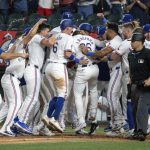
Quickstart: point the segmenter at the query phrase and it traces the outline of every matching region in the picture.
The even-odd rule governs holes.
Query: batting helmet
[[[96,30],[97,35],[101,36],[105,33],[106,29],[106,27],[104,26],[98,26],[97,25]]]
[[[93,31],[93,26],[91,24],[87,23],[82,23],[79,25],[79,29],[82,30],[86,31],[90,33]]]
[[[61,17],[63,19],[73,19],[73,16],[71,12],[64,12]]]
[[[132,36],[131,41],[133,42],[137,41],[141,41],[144,42],[145,41],[145,37],[144,34],[140,33],[134,33]]]
[[[150,24],[147,24],[143,26],[143,29],[145,33],[146,33],[150,32]]]
[[[65,19],[60,22],[60,26],[61,30],[63,30],[67,28],[68,27],[74,27],[74,24],[72,20],[70,19]]]

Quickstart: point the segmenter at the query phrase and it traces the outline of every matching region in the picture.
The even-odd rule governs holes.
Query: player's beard
[[[109,40],[107,41],[111,40],[111,36],[110,38],[109,34],[106,34],[106,40]]]

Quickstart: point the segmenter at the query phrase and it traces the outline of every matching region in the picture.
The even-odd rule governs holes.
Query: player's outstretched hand
[[[25,59],[29,57],[29,54],[27,53],[21,53],[21,56],[19,56]]]
[[[88,60],[86,59],[81,59],[79,63],[81,65],[87,65],[88,64]]]
[[[81,49],[82,53],[86,55],[88,51],[88,48],[86,46],[82,45],[80,45],[79,48]]]
[[[100,18],[104,18],[104,14],[102,13],[97,13],[97,16]]]
[[[37,22],[40,24],[41,24],[47,21],[47,19],[46,18],[42,18]]]

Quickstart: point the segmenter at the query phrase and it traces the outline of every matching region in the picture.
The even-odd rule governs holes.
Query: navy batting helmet
[[[74,27],[74,24],[72,20],[70,19],[64,19],[60,22],[60,26],[61,30],[63,30],[67,28],[68,27]]]
[[[79,25],[79,29],[82,30],[86,31],[90,33],[93,31],[93,26],[91,24],[87,23],[82,23]]]
[[[71,12],[64,12],[61,17],[63,19],[73,19],[73,16]]]

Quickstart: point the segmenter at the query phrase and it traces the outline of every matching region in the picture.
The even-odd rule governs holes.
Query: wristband
[[[94,55],[94,52],[87,52],[87,54],[86,55],[91,57],[92,56]]]
[[[74,60],[75,63],[79,63],[80,61],[80,59],[76,58]]]
[[[73,60],[75,59],[75,57],[72,53],[68,59]]]

